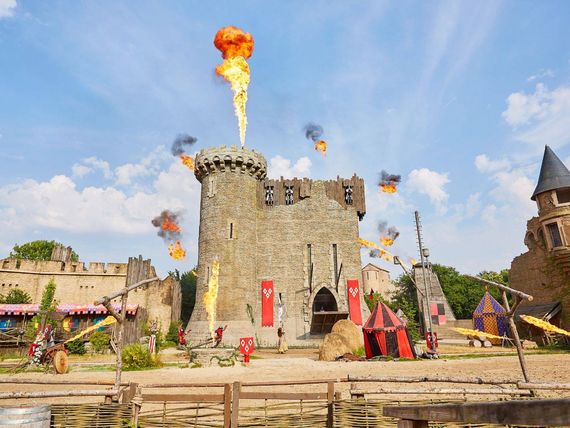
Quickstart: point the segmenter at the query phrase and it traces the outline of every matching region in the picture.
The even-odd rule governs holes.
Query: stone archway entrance
[[[330,332],[334,323],[340,319],[344,319],[348,318],[348,312],[338,310],[338,304],[335,297],[331,291],[325,287],[322,287],[317,293],[314,298],[312,308],[311,334],[322,334]]]

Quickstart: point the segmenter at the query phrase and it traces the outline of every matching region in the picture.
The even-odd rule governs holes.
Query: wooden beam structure
[[[398,418],[409,424],[400,426],[417,427],[411,422],[452,422],[466,424],[486,424],[554,426],[570,426],[570,398],[564,399],[496,401],[492,402],[477,402],[454,404],[426,405],[414,406],[386,406],[383,410],[384,416]]]

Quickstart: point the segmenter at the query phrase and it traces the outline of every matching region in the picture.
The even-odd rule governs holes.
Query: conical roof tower
[[[564,164],[556,155],[548,145],[546,145],[542,162],[538,183],[531,197],[532,200],[536,200],[537,195],[548,191],[568,187],[570,187],[570,172]]]

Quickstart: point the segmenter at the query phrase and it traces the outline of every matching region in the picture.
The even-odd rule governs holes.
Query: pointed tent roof
[[[552,190],[566,187],[570,187],[570,172],[564,164],[556,155],[548,145],[546,145],[543,157],[538,183],[531,197],[532,200],[536,200],[536,196],[541,193]]]
[[[376,304],[370,316],[366,322],[363,327],[364,330],[394,330],[399,327],[404,327],[404,325],[400,319],[396,315],[387,305],[379,301]]]
[[[502,305],[498,303],[488,291],[486,291],[483,297],[474,312],[474,316],[483,314],[502,313],[506,313],[506,312]]]

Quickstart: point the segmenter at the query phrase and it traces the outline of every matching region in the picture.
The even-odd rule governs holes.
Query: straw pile
[[[351,320],[339,320],[333,327],[330,333],[326,335],[319,350],[319,360],[324,361],[334,361],[338,357],[343,355],[346,353],[354,353],[362,346],[363,340],[361,331]]]

